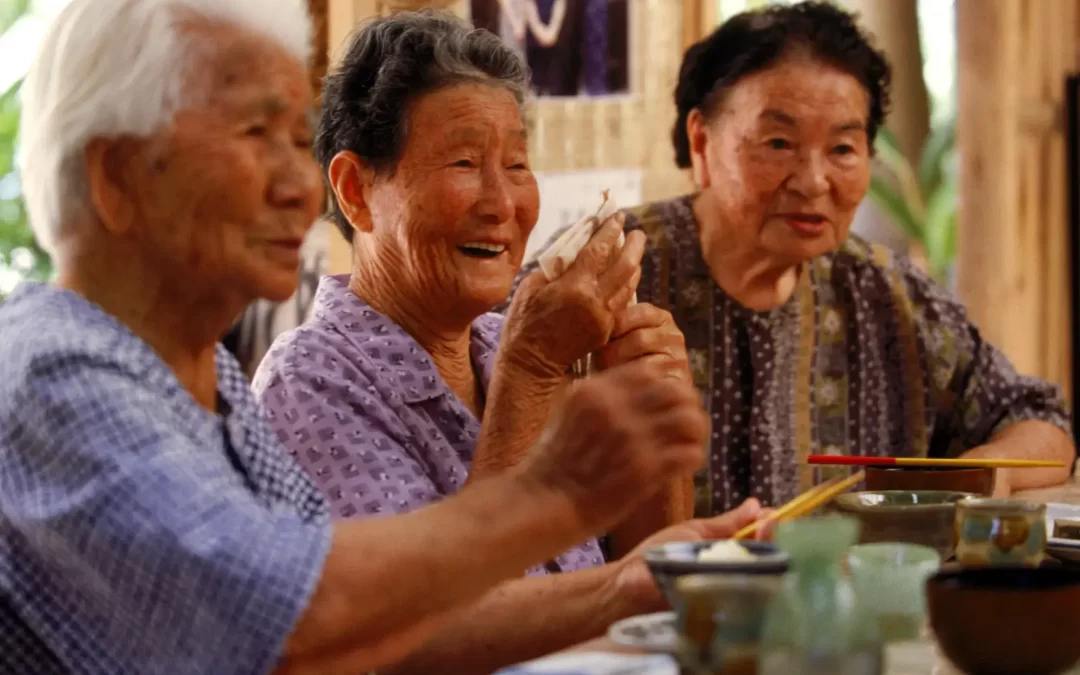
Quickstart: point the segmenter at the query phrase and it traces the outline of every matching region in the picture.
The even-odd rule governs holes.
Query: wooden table
[[[963,675],[963,673],[951,665],[945,657],[939,653],[934,640],[931,636],[921,641],[889,645],[886,650],[886,675]],[[1066,503],[1080,505],[1080,481],[1074,478],[1064,485],[1048,488],[1018,492],[1014,494],[1013,498],[1039,503]],[[570,651],[632,653],[636,651],[616,644],[605,637],[579,645]],[[1080,674],[1080,667],[1069,672]]]

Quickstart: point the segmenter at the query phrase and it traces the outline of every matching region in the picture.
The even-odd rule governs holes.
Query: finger
[[[609,299],[617,293],[630,282],[636,271],[640,269],[641,262],[645,249],[645,234],[637,230],[628,234],[626,241],[622,248],[599,277],[600,296]]]
[[[675,447],[681,444],[687,444],[696,448],[694,461],[698,463],[692,468],[697,469],[704,461],[705,440],[709,430],[708,420],[700,406],[679,408],[656,416],[652,433],[664,443],[653,452],[667,452],[669,448]]]
[[[684,362],[662,355],[651,354],[637,358],[632,361],[608,365],[602,356],[596,356],[597,371],[603,372],[633,364],[647,364],[655,367],[661,378],[681,381],[687,383],[693,383],[687,366]]]
[[[610,311],[618,311],[627,307],[636,292],[641,279],[642,271],[640,265],[635,269],[634,274],[627,284],[608,299],[607,306]]]
[[[580,274],[595,278],[600,276],[610,265],[611,260],[618,251],[618,241],[622,231],[622,227],[615,219],[610,219],[596,231],[566,271],[567,276]]]
[[[627,307],[616,314],[612,334],[613,339],[619,337],[637,329],[664,326],[668,324],[674,325],[672,314],[650,303],[642,302]]]
[[[699,399],[692,394],[692,388],[680,382],[666,376],[666,372],[658,370],[654,379],[646,385],[633,390],[631,408],[639,414],[657,414],[677,407],[691,405],[700,405]]]
[[[756,532],[755,538],[760,541],[771,541],[777,521],[771,519],[775,509],[767,508],[762,510],[760,518],[763,519]]]
[[[762,507],[756,498],[749,498],[735,509],[710,519],[702,521],[702,529],[705,534],[705,538],[714,539],[728,539],[740,529],[762,518]]]
[[[666,443],[664,447],[664,453],[656,457],[658,466],[652,471],[654,482],[661,483],[676,477],[697,472],[705,465],[705,450],[703,442]]]
[[[640,392],[657,383],[677,388],[679,396],[699,407],[701,404],[700,394],[691,381],[671,364],[664,363],[659,359],[644,358],[603,370],[601,376],[612,386],[626,392]]]
[[[612,367],[653,356],[662,357],[663,361],[657,364],[666,370],[672,365],[688,368],[683,335],[676,330],[671,331],[653,328],[649,328],[637,330],[621,337],[612,340],[599,351],[599,358],[604,367]]]

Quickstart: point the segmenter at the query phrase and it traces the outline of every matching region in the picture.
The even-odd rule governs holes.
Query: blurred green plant
[[[46,280],[52,273],[49,257],[37,244],[30,228],[14,162],[17,141],[20,111],[19,93],[22,82],[21,78],[0,95],[0,300],[15,280],[24,279]],[[27,14],[30,8],[30,0],[6,0],[0,8],[0,36],[10,29],[19,19]]]
[[[886,129],[880,130],[875,145],[877,162],[870,182],[869,195],[873,201],[925,254],[930,274],[940,283],[946,284],[956,255],[956,238],[958,199],[958,187],[955,166],[955,151],[956,129],[955,118],[949,118],[931,131],[915,167],[900,151],[895,137]]]

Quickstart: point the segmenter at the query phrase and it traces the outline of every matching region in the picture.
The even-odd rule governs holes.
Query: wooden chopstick
[[[926,458],[844,456],[834,455],[810,455],[807,460],[809,464],[859,466],[907,466],[944,467],[1001,468],[1060,468],[1067,465],[1063,462],[1045,460],[995,459],[948,459]]]
[[[736,532],[731,539],[744,539],[754,534],[764,524],[770,521],[777,522],[797,518],[810,513],[860,482],[866,477],[864,471],[859,471],[847,477],[838,476],[807,491],[775,510],[769,517],[756,521]]]

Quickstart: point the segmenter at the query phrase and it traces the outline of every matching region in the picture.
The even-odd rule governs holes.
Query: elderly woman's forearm
[[[1012,490],[1029,489],[1059,484],[1067,480],[1076,457],[1074,441],[1062,429],[1050,423],[1038,420],[1025,420],[1002,429],[987,443],[964,453],[963,458],[993,458],[1061,461],[1067,466],[1060,468],[1008,469],[1008,481]]]
[[[318,586],[305,613],[288,643],[282,672],[307,672],[307,666],[318,664],[328,673],[336,669],[326,655],[338,653],[350,668],[374,669],[394,660],[427,638],[436,626],[431,618],[475,599],[501,581],[521,575],[524,570],[587,537],[567,499],[515,476],[484,482],[452,499],[404,516],[343,522],[336,525],[333,544]],[[537,512],[544,512],[545,518],[535,518]]]
[[[468,479],[470,483],[478,479],[498,474],[516,465],[524,458],[539,439],[550,418],[569,386],[569,378],[541,378],[508,365],[500,365],[493,376],[488,400]]]
[[[387,672],[391,675],[418,675],[437,672],[451,672],[457,675],[480,675],[510,664],[526,661],[602,635],[611,623],[642,610],[618,592],[616,580],[620,567],[615,564],[600,568],[567,574],[528,578],[504,583],[462,610],[454,612],[436,636]]]

